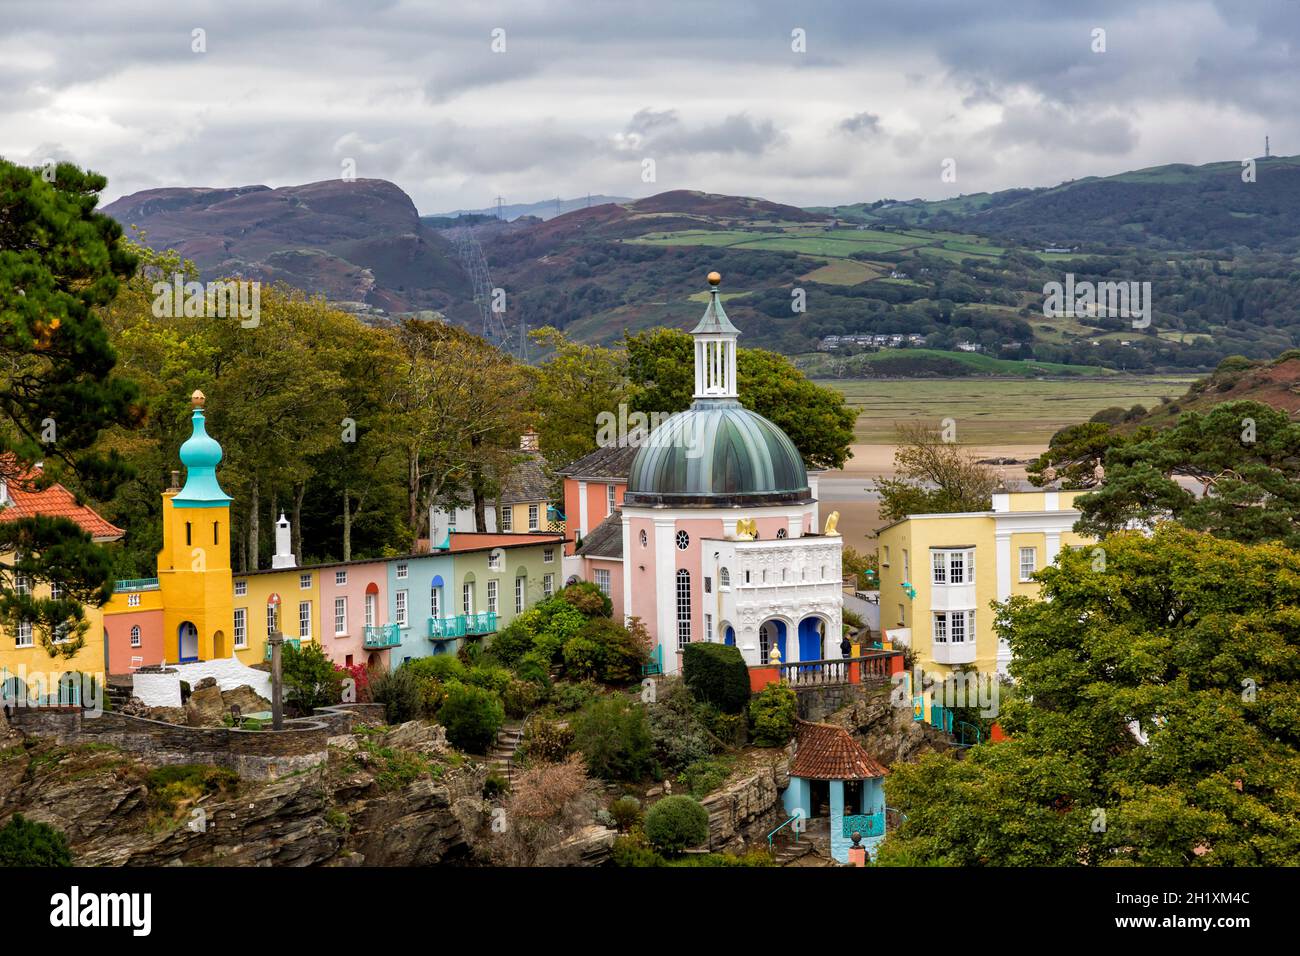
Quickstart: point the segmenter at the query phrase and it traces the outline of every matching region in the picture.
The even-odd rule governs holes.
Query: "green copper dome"
[[[186,483],[173,500],[173,505],[181,507],[226,507],[232,499],[220,488],[216,475],[216,468],[224,454],[218,442],[206,433],[204,410],[197,406],[192,414],[192,434],[180,447],[179,456],[186,469]]]
[[[732,399],[699,399],[687,410],[672,416],[657,428],[633,460],[624,503],[629,506],[719,507],[804,502],[810,499],[806,470],[797,448],[778,426]]]

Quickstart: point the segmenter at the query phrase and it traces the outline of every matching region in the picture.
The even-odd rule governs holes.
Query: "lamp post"
[[[283,729],[282,678],[281,670],[283,635],[279,627],[279,616],[280,596],[273,592],[268,599],[268,608],[273,619],[274,624],[268,636],[268,642],[271,648],[272,678],[272,729],[278,731]]]

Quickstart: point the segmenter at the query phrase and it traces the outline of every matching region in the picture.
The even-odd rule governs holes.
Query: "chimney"
[[[171,470],[171,480],[169,490],[178,491],[179,489],[179,470]]]
[[[290,524],[283,512],[276,524],[276,551],[272,558],[272,568],[279,569],[296,567],[296,557],[291,551],[291,545]]]
[[[520,439],[520,450],[525,451],[534,452],[539,450],[539,441],[538,436],[535,430],[530,429],[522,435]]]

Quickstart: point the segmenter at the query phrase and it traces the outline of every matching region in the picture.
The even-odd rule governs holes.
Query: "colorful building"
[[[682,650],[691,640],[735,644],[750,666],[817,661],[838,653],[842,624],[841,538],[831,529],[821,534],[815,488],[796,447],[778,426],[739,403],[736,374],[737,329],[728,320],[718,294],[719,275],[713,273],[708,306],[695,330],[695,388],[693,405],[663,422],[636,448],[609,448],[565,468],[566,515],[585,540],[572,562],[573,574],[598,584],[627,618],[639,618],[652,636],[656,664],[666,674],[680,671]],[[622,462],[631,454],[625,485],[618,477]]]
[[[790,768],[790,782],[783,796],[784,809],[803,826],[823,820],[829,825],[829,840],[832,857],[840,863],[848,863],[853,833],[858,833],[864,846],[873,857],[886,832],[886,813],[883,782],[888,770],[864,750],[844,728],[828,724],[800,721],[797,725],[795,754]]]
[[[1081,514],[1072,504],[1081,491],[1038,490],[994,493],[991,512],[909,515],[878,532],[878,557],[880,568],[880,619],[884,640],[911,647],[918,664],[926,671],[944,674],[969,667],[984,673],[1005,674],[1012,655],[1005,641],[999,641],[994,631],[991,604],[1017,594],[1038,595],[1034,573],[1053,563],[1061,548],[1087,546],[1095,540],[1072,531]]]
[[[521,436],[518,455],[497,497],[485,504],[483,528],[479,528],[472,505],[463,503],[470,495],[464,489],[456,497],[459,501],[451,503],[444,499],[431,507],[429,516],[430,540],[436,546],[446,544],[448,534],[454,532],[508,533],[562,531],[562,524],[551,502],[551,483],[535,432],[530,431]]]

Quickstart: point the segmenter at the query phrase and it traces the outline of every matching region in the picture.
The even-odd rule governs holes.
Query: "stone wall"
[[[106,711],[95,717],[76,708],[50,709],[23,708],[15,712],[8,723],[28,735],[47,737],[63,745],[97,742],[109,744],[138,755],[152,765],[203,763],[227,767],[250,780],[272,780],[326,762],[329,738],[349,733],[354,723],[383,723],[383,705],[367,704],[346,704],[322,709],[311,717],[286,720],[282,731],[195,727],[173,724]]]
[[[830,716],[847,707],[860,705],[883,694],[887,698],[891,683],[885,678],[868,678],[866,682],[855,684],[831,684],[794,687],[797,696],[799,716],[803,719],[812,722],[824,722]]]

